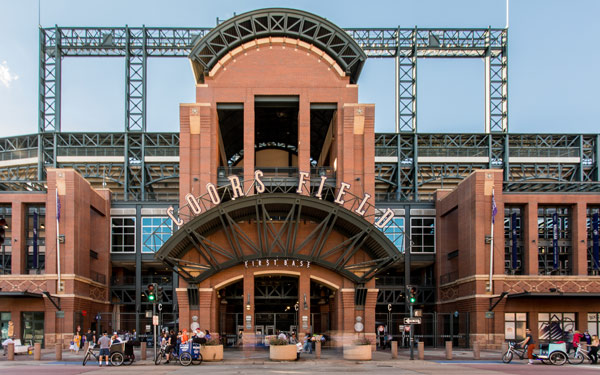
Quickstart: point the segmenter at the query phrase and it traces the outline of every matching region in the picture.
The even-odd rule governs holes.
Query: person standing
[[[85,343],[87,346],[92,345],[92,348],[96,340],[95,336],[92,332],[91,329],[88,329],[87,333],[85,335]],[[87,350],[87,347],[84,349]]]
[[[98,341],[99,346],[100,344],[99,365],[100,366],[102,366],[102,358],[105,357],[105,360],[107,367],[109,363],[110,351],[111,340],[108,336],[106,331],[104,331],[102,336]]]
[[[528,364],[532,365],[534,363],[533,360],[533,349],[534,351],[536,345],[531,332],[529,328],[527,328],[526,331],[526,336],[524,340],[520,342],[520,345],[524,347],[526,346],[527,348],[527,355],[529,360]]]

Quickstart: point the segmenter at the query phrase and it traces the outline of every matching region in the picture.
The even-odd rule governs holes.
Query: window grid
[[[504,218],[505,253],[505,274],[510,275],[522,275],[524,271],[523,268],[523,248],[524,246],[522,234],[522,207],[508,206],[505,205]],[[512,247],[513,235],[517,245],[516,249],[517,251],[517,268],[513,269],[512,266]],[[516,216],[516,224],[513,229],[513,222],[512,217],[514,213]]]
[[[135,229],[135,217],[111,217],[111,228],[111,253],[134,253],[135,251],[136,236]]]
[[[572,274],[572,250],[570,220],[570,212],[568,207],[561,207],[545,206],[538,208],[538,273],[544,275],[556,274],[567,275]],[[553,242],[553,216],[555,212],[557,214],[558,234],[558,269],[555,270],[553,266],[554,249]]]
[[[594,214],[600,214],[600,206],[592,206],[587,208],[586,229],[587,227],[587,265],[588,275],[600,275],[600,270],[594,269],[593,261],[593,237],[592,218]]]
[[[167,217],[142,217],[142,253],[156,253],[160,248],[173,234],[173,221]]]
[[[2,217],[6,220],[7,224],[5,228],[5,238],[4,242],[0,246],[0,274],[11,274],[12,266],[12,208],[10,204],[0,205],[0,217]]]
[[[411,253],[435,253],[435,218],[431,217],[417,217],[415,218],[411,218],[411,225],[410,232],[411,236],[410,240],[412,241],[410,248]]]
[[[512,340],[521,341],[525,338],[527,325],[527,313],[505,313],[505,340]]]
[[[34,205],[27,205],[26,235],[27,257],[27,263],[26,267],[29,273],[38,273],[45,270],[45,205]],[[34,212],[38,215],[36,228],[37,232],[38,262],[38,267],[34,269]]]
[[[404,242],[404,217],[394,217],[382,231],[390,241],[394,243],[397,249],[401,253],[405,253]]]

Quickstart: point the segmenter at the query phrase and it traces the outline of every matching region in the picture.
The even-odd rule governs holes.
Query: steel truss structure
[[[140,27],[86,28],[57,27],[40,29],[39,110],[37,180],[45,180],[45,167],[58,167],[56,141],[45,134],[61,133],[61,60],[66,57],[121,57],[126,58],[124,136],[123,162],[121,167],[123,200],[147,200],[152,194],[147,183],[153,179],[146,168],[146,105],[147,59],[153,57],[188,57],[195,50],[195,57],[211,62],[211,58],[218,55],[221,48],[264,34],[275,33],[313,39],[319,46],[332,53],[349,74],[357,75],[364,60],[363,56],[379,58],[394,58],[396,62],[396,85],[397,121],[396,128],[398,133],[417,133],[416,103],[417,59],[437,57],[450,58],[484,58],[486,67],[486,133],[508,132],[507,81],[507,29],[420,29],[416,28],[350,29],[342,30],[304,12],[295,13],[287,11],[279,13],[261,11],[251,12],[243,23],[230,22],[234,27],[225,22],[223,28],[162,28]],[[204,42],[203,37],[212,32],[218,36]],[[355,51],[350,47],[357,43],[363,51]],[[418,175],[408,175],[414,180]],[[418,169],[415,163],[413,171]],[[200,49],[202,43],[207,45]]]

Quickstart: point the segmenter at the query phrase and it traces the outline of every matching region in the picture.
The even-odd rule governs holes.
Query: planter
[[[296,345],[270,345],[269,354],[269,359],[275,361],[295,361],[297,358],[297,349]]]
[[[223,361],[223,345],[203,345],[201,348],[201,352],[203,360],[203,361],[210,362]]]
[[[343,358],[348,360],[352,360],[367,361],[372,359],[372,350],[371,345],[354,345],[350,346],[344,346],[343,351]]]

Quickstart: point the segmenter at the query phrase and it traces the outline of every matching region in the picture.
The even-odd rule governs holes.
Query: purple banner
[[[38,269],[39,260],[38,247],[38,228],[37,230],[38,222],[38,213],[34,211],[33,218],[33,269]]]
[[[599,240],[599,230],[600,232],[599,224],[600,226],[599,219],[599,213],[594,213],[592,217],[592,238],[593,260],[594,260],[593,264],[593,268],[596,270],[600,269],[600,261]]]
[[[518,237],[517,224],[517,213],[513,212],[511,216],[511,229],[512,227],[511,245],[512,249],[511,254],[511,268],[514,270],[518,268],[517,249],[517,241]]]
[[[554,213],[552,217],[552,221],[553,235],[552,239],[553,249],[553,269],[556,270],[559,268],[559,259],[558,236],[558,232],[559,228],[558,223],[558,217],[557,213]]]

